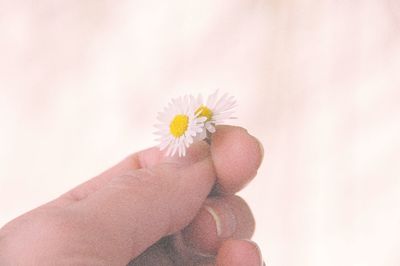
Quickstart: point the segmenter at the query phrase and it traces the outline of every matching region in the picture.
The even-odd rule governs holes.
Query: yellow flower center
[[[201,106],[196,110],[195,115],[196,113],[198,117],[205,117],[208,119],[205,121],[210,121],[213,114],[213,112],[207,107],[203,105]]]
[[[170,133],[176,138],[180,137],[181,136],[185,133],[188,128],[189,121],[189,117],[185,115],[179,114],[180,115],[176,115],[170,124]]]

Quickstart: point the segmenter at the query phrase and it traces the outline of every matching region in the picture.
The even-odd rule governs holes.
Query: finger
[[[259,248],[254,242],[246,240],[226,240],[221,246],[218,252],[216,259],[216,266],[261,266],[263,265],[261,253]]]
[[[212,136],[211,153],[217,174],[218,190],[221,193],[226,193],[231,194],[235,193],[241,189],[254,178],[262,161],[263,153],[263,148],[261,143],[256,138],[252,136],[243,128],[230,126],[218,126],[217,131]]]
[[[183,228],[192,220],[210,191],[215,181],[215,173],[207,145],[203,143],[196,143],[193,149],[189,149],[189,156],[184,159],[175,157],[170,158],[168,162],[161,163],[155,166],[131,171],[123,175],[111,179],[106,186],[91,194],[86,198],[71,205],[71,209],[82,213],[88,223],[92,222],[92,228],[101,231],[102,242],[98,238],[96,242],[108,246],[100,250],[107,250],[109,257],[116,257],[120,259],[121,264],[126,263],[133,257],[137,256],[162,237],[173,233]],[[206,155],[203,159],[199,154]]]
[[[193,252],[193,250],[187,247],[184,240],[181,231],[171,236],[171,248],[175,255],[176,261],[176,265],[191,265],[195,266],[199,265],[203,266],[208,265],[215,265],[215,256],[213,255],[202,254]]]
[[[174,254],[170,254],[164,243],[165,242],[164,240],[160,240],[159,242],[155,244],[148,248],[148,249],[135,259],[131,261],[128,265],[129,266],[152,266],[157,265],[168,266],[172,266],[176,265],[174,262],[174,257],[173,259]]]
[[[160,151],[158,147],[152,147],[133,154],[129,156],[116,165],[107,170],[101,174],[87,181],[61,196],[55,203],[63,204],[67,204],[81,200],[85,198],[90,194],[95,192],[108,184],[113,177],[119,176],[124,174],[127,172],[137,169],[145,168],[154,166],[162,162],[167,162],[172,159],[164,156],[163,152]],[[184,163],[198,160],[194,157],[203,157],[210,152],[209,151],[205,143],[196,143],[198,144],[191,147],[192,152],[188,153],[186,157],[179,159]]]
[[[245,129],[239,127],[229,126],[218,126],[218,130],[213,135],[211,147],[212,157],[215,163],[216,171],[218,175],[218,190],[227,193],[233,193],[238,191],[254,177],[262,160],[263,154],[263,149],[261,143],[255,138],[249,135]],[[152,147],[129,156],[125,159],[113,167],[107,170],[98,176],[87,181],[63,195],[51,204],[69,204],[73,202],[81,200],[108,184],[113,177],[121,175],[129,171],[142,168],[151,167],[169,159],[169,157],[165,157],[158,147]],[[208,152],[208,150],[201,148],[195,148],[206,144],[202,143],[190,147],[199,151],[190,153],[180,160],[191,161],[197,159],[190,156],[204,156],[203,152]]]
[[[191,223],[182,231],[183,242],[192,253],[206,255],[206,256],[215,255],[221,244],[224,240],[232,238],[239,239],[249,239],[253,235],[255,227],[255,221],[250,209],[244,200],[237,196],[227,196],[225,197],[220,197],[210,198],[206,200],[202,208]]]

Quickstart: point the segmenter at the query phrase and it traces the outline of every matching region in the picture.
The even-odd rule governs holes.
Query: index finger
[[[262,161],[263,155],[263,151],[262,144],[253,136],[248,133],[244,128],[233,126],[218,126],[216,132],[212,135],[212,139],[210,149],[217,177],[216,192],[224,194],[234,194],[240,190],[254,178]],[[116,165],[107,170],[98,176],[91,179],[80,185],[63,195],[57,201],[57,203],[68,203],[80,200],[85,198],[90,194],[105,186],[113,177],[122,175],[132,170],[151,167],[169,160],[158,147],[152,147],[133,154],[129,156]],[[210,152],[204,149],[204,145],[194,145],[189,149],[197,149],[200,151],[188,153],[186,157],[180,158],[180,160],[195,161],[191,156],[204,156],[200,153]]]

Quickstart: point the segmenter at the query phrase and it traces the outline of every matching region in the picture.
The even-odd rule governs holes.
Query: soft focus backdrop
[[[252,1],[238,0],[168,1],[59,0],[25,1],[0,0],[0,226],[16,216],[57,196],[114,164],[130,153],[155,144],[153,134],[156,114],[172,97],[187,93],[212,93],[217,87],[236,96],[239,103],[235,124],[244,126],[264,143],[266,155],[258,176],[241,194],[252,208],[258,223],[255,239],[261,246],[268,265],[279,266],[381,265],[398,266],[400,261],[400,2],[396,0],[335,1],[331,0],[281,0]]]

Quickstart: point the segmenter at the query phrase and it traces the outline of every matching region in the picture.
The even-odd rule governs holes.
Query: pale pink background
[[[258,223],[255,240],[259,242],[269,265],[280,266],[378,265],[399,266],[400,260],[400,2],[396,0],[335,1],[319,0],[248,1],[242,0],[164,1],[77,1],[24,1],[0,0],[0,226],[14,217],[51,199],[115,163],[130,153],[154,144],[152,132],[156,114],[171,97],[187,93],[209,93],[219,88],[236,96],[239,103],[237,124],[244,126],[264,143],[266,155],[258,176],[241,194],[251,205]]]

